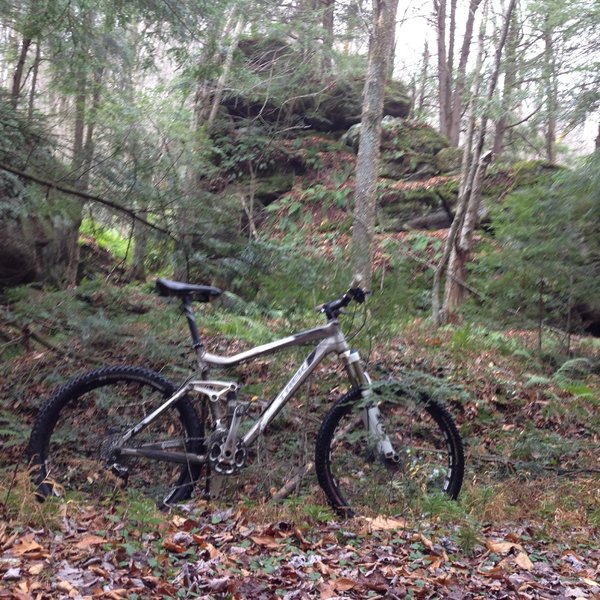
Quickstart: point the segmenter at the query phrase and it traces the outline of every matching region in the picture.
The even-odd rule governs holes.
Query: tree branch
[[[75,196],[81,199],[101,204],[117,212],[124,213],[136,221],[140,222],[154,230],[164,234],[173,239],[176,239],[169,231],[145,220],[139,216],[132,210],[104,198],[97,196],[72,188],[63,185],[53,181],[45,179],[35,175],[30,174],[13,167],[0,162],[0,169],[47,187],[67,194]]]

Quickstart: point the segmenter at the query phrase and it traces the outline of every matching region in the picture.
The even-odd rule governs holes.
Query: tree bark
[[[222,97],[225,85],[229,77],[233,61],[235,50],[237,49],[239,41],[244,25],[244,17],[240,15],[237,21],[232,34],[224,63],[213,94],[211,110],[206,123],[207,130],[210,130],[215,121]]]
[[[554,163],[556,157],[555,150],[557,115],[558,96],[556,72],[556,64],[554,44],[554,38],[550,23],[550,15],[547,14],[543,31],[546,86],[546,103],[547,115],[545,137],[545,150],[546,158],[550,163]]]
[[[421,117],[424,115],[426,91],[428,75],[430,56],[428,44],[426,39],[424,46],[422,62],[423,60],[423,65],[420,77],[418,88],[415,95],[415,100],[413,104],[413,111],[415,107],[417,117]]]
[[[482,81],[482,72],[486,25],[486,19],[488,4],[486,1],[484,13],[479,32],[476,63],[474,71],[477,75],[473,85],[467,108],[469,113],[468,125],[463,146],[463,154],[461,164],[461,172],[457,208],[448,235],[441,258],[434,273],[432,289],[432,318],[435,326],[439,326],[442,322],[442,315],[440,297],[440,290],[443,276],[448,269],[448,263],[450,259],[455,239],[464,219],[464,215],[467,207],[466,192],[469,186],[469,177],[472,160],[472,150],[476,127],[475,106],[479,98]]]
[[[323,47],[322,60],[322,71],[324,75],[331,73],[333,68],[333,59],[334,33],[334,22],[335,0],[321,0],[322,6]]]
[[[39,68],[41,61],[41,50],[39,40],[36,44],[36,51],[32,71],[32,78],[31,87],[29,95],[28,117],[30,121],[33,119],[33,114],[35,105],[35,101],[37,90],[37,84],[39,72]]]
[[[506,49],[505,74],[502,96],[502,114],[496,123],[493,148],[494,156],[498,157],[503,152],[505,135],[510,126],[509,119],[512,103],[517,82],[518,48],[518,24],[516,15],[513,15],[508,36]]]
[[[484,113],[479,126],[479,130],[469,167],[467,181],[462,185],[460,203],[457,213],[464,214],[464,219],[454,230],[454,238],[448,240],[448,247],[452,246],[448,263],[444,292],[444,302],[439,315],[433,317],[436,322],[445,322],[451,319],[457,308],[463,301],[465,290],[462,282],[466,282],[466,265],[469,259],[472,246],[473,235],[481,201],[481,183],[486,170],[492,158],[491,152],[483,155],[483,151],[485,143],[488,116]],[[510,0],[505,16],[504,23],[495,56],[493,71],[490,77],[486,98],[486,105],[489,106],[495,93],[500,73],[501,61],[516,0]]]
[[[14,108],[17,108],[19,101],[21,91],[24,68],[30,46],[33,40],[29,37],[24,37],[22,40],[19,55],[13,76],[11,92],[11,103]]]
[[[376,198],[377,172],[380,147],[385,84],[391,52],[392,34],[395,24],[398,0],[374,0],[373,24],[369,40],[369,52],[361,118],[361,124],[356,172],[356,187],[354,197],[355,206],[352,239],[352,264],[353,278],[366,289],[371,288]]]
[[[469,7],[459,61],[455,76],[455,82],[451,97],[451,114],[449,118],[449,125],[448,138],[452,146],[458,147],[460,139],[462,112],[463,114],[464,102],[463,97],[466,84],[466,74],[467,66],[472,40],[476,12],[482,0],[471,0]]]
[[[439,114],[439,120],[440,132],[447,136],[449,135],[450,123],[449,121],[451,109],[451,77],[448,68],[448,52],[446,40],[446,0],[434,0],[434,9],[436,20],[437,54],[438,72]]]

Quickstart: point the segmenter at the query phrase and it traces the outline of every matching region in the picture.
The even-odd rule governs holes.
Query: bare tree
[[[467,67],[472,41],[476,13],[482,0],[470,0],[460,52],[456,66],[456,19],[457,5],[456,0],[450,0],[450,14],[447,10],[447,0],[434,0],[434,11],[436,28],[437,44],[439,111],[440,131],[447,136],[452,146],[458,146],[460,135],[461,118],[464,111],[464,95],[466,84]]]
[[[489,106],[495,94],[501,67],[501,63],[512,16],[517,0],[510,0],[505,14],[504,21],[485,98],[485,109],[479,125],[472,150],[466,163],[463,163],[463,169],[459,201],[454,222],[447,240],[442,260],[447,262],[447,266],[442,262],[436,274],[438,281],[444,267],[446,271],[443,306],[438,311],[439,301],[435,296],[432,302],[434,323],[438,324],[448,321],[459,305],[463,302],[466,288],[466,267],[473,244],[473,235],[477,222],[481,199],[481,184],[486,170],[492,159],[492,152],[484,153]]]
[[[356,186],[354,198],[355,205],[352,240],[352,265],[353,277],[359,280],[366,289],[370,288],[372,278],[373,246],[375,218],[377,174],[380,146],[385,84],[391,55],[398,0],[373,0],[373,17],[369,40],[369,52],[361,118],[361,124],[356,172]]]

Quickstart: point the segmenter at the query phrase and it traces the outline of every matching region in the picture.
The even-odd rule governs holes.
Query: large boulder
[[[32,282],[49,283],[60,286],[75,282],[78,258],[78,231],[81,218],[81,202],[52,189],[48,189],[5,170],[0,172],[0,288]],[[38,173],[43,176],[49,172],[52,176],[65,175],[65,170],[57,160],[53,158],[49,144],[44,142],[44,131],[34,130],[26,119],[22,119],[9,103],[0,101],[0,162],[18,170]],[[20,157],[26,157],[27,163],[22,165]]]
[[[250,70],[253,74],[247,86],[241,80],[238,89],[230,89],[223,95],[222,104],[233,119],[259,119],[264,123],[291,123],[295,125],[306,125],[316,131],[340,134],[359,121],[361,116],[364,78],[355,76],[335,77],[328,73],[319,74],[318,69],[311,64],[297,45],[278,38],[247,38],[240,41],[239,50],[244,59],[246,73]],[[385,88],[384,114],[396,117],[406,117],[410,111],[411,101],[406,87],[401,81],[390,81]]]
[[[450,150],[448,140],[434,128],[426,124],[396,117],[385,116],[382,121],[382,135],[380,153],[380,176],[387,178],[399,180],[407,178],[416,179],[424,179],[456,169],[460,163],[459,158]],[[358,151],[360,132],[360,124],[355,124],[341,139],[356,152]]]

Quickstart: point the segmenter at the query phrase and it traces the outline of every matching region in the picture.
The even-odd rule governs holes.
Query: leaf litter
[[[391,527],[390,519],[339,521],[334,519],[324,523],[282,521],[270,523],[253,522],[251,511],[228,511],[216,519],[205,507],[185,515],[165,515],[157,525],[150,527],[114,518],[113,512],[89,507],[70,511],[59,527],[33,529],[5,522],[0,530],[0,598],[24,600],[110,598],[187,598],[226,599],[313,598],[323,600],[341,598],[449,598],[453,599],[482,598],[600,598],[600,553],[591,543],[585,550],[533,540],[525,531],[485,531],[485,539],[471,552],[460,551],[435,522],[418,526],[400,520]]]

